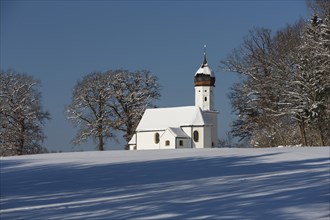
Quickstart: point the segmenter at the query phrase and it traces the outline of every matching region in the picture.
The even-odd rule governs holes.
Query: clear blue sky
[[[70,103],[73,87],[77,81],[90,72],[122,68],[130,70],[148,69],[157,76],[162,87],[160,100],[155,103],[161,107],[194,105],[194,95],[193,78],[203,59],[203,45],[207,44],[207,56],[209,65],[216,73],[216,85],[215,104],[219,112],[219,137],[224,138],[234,117],[227,96],[229,89],[238,78],[235,74],[222,72],[218,68],[219,61],[223,59],[242,42],[243,37],[254,27],[264,27],[277,30],[295,22],[301,17],[305,18],[309,16],[305,1],[145,1],[14,1],[1,1],[1,69],[12,68],[19,72],[24,72],[41,80],[42,101],[44,109],[50,112],[52,119],[46,123],[45,132],[48,138],[44,144],[49,150],[58,150],[69,151],[73,150],[70,142],[74,136],[76,129],[65,119],[64,106]],[[107,143],[106,149],[115,149],[123,146],[123,141]],[[88,143],[74,150],[94,150],[94,143]]]

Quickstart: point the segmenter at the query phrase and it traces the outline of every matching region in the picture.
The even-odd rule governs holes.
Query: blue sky
[[[93,71],[103,71],[122,68],[133,71],[147,69],[157,76],[162,87],[160,100],[155,103],[161,107],[194,105],[194,96],[193,77],[203,60],[203,45],[207,44],[207,60],[216,75],[215,107],[219,110],[219,137],[224,138],[234,117],[227,96],[230,87],[239,80],[237,75],[220,71],[218,67],[219,61],[225,58],[234,48],[238,46],[251,28],[258,27],[270,28],[275,31],[295,22],[301,17],[306,19],[309,15],[305,1],[144,1],[17,1],[1,1],[1,54],[0,63],[1,69],[12,68],[19,72],[24,72],[41,80],[42,101],[44,109],[49,111],[52,118],[45,126],[45,132],[48,137],[44,144],[50,150],[95,150],[93,143],[87,143],[78,148],[73,148],[70,142],[75,135],[76,129],[65,119],[64,106],[69,104],[75,83],[85,75]],[[119,143],[108,141],[106,149],[122,148],[123,144],[119,136]]]

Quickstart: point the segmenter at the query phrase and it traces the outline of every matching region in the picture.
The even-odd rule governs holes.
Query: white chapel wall
[[[206,123],[210,125],[212,125],[211,128],[211,138],[210,136],[211,142],[211,147],[213,141],[213,147],[216,147],[218,142],[218,129],[217,125],[218,117],[218,112],[210,111],[206,111],[204,112],[203,113],[205,120],[206,118]]]
[[[176,144],[175,140],[176,140],[175,136],[173,136],[173,134],[168,130],[167,130],[161,135],[160,142],[160,149],[175,149],[175,144]],[[170,145],[166,145],[166,141],[168,144]]]
[[[208,126],[204,127],[204,148],[208,148],[212,147],[212,126]]]
[[[204,148],[204,127],[193,127],[192,140],[193,138],[193,148]],[[198,136],[199,136],[197,143],[194,139],[194,131],[197,131],[198,132]]]
[[[187,148],[191,148],[191,139],[189,138],[182,138],[178,137],[177,139],[176,137],[176,148],[179,149]],[[179,144],[181,143],[182,145]]]
[[[153,149],[159,149],[159,142],[157,145],[155,142],[155,135],[156,131],[148,131],[146,132],[137,132],[137,148],[138,150],[142,149],[146,150]],[[160,135],[161,136],[164,131],[157,131]]]

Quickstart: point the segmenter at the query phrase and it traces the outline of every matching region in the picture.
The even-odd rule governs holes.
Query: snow
[[[195,76],[198,74],[202,74],[209,75],[212,77],[215,77],[214,72],[207,66],[203,66],[205,67],[201,67],[196,71]]]
[[[200,108],[196,106],[186,106],[182,107],[158,108],[150,109],[146,109],[146,110],[136,130],[136,131],[159,130],[164,130],[170,127],[175,127],[190,126],[194,125],[201,126],[205,125],[202,113]]]
[[[330,147],[285,147],[281,148],[253,149],[200,149],[88,152],[49,154],[1,158],[1,219],[169,219],[325,219],[329,219],[330,173]]]
[[[169,127],[167,130],[170,132],[171,132],[171,133],[174,137],[189,138],[189,136],[180,128]]]

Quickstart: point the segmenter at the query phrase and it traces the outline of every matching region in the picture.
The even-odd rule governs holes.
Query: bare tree
[[[103,151],[105,139],[114,137],[113,132],[114,123],[111,116],[112,112],[108,109],[106,104],[110,98],[112,93],[111,87],[106,75],[100,72],[93,72],[84,77],[81,81],[78,81],[74,88],[73,93],[72,101],[70,105],[66,107],[67,117],[79,130],[73,142],[75,144],[79,144],[91,138],[96,141],[98,150]]]
[[[287,135],[281,131],[285,128],[292,127],[294,122],[288,117],[286,112],[281,111],[281,107],[279,104],[283,101],[282,99],[284,88],[288,87],[288,82],[292,76],[292,69],[296,59],[293,59],[294,49],[299,41],[300,33],[300,24],[288,27],[272,36],[270,29],[258,28],[251,31],[239,48],[234,50],[232,54],[227,57],[227,59],[221,62],[220,68],[226,70],[238,73],[242,75],[242,81],[232,87],[232,91],[229,97],[233,107],[239,118],[234,122],[232,131],[233,135],[242,139],[250,139],[252,145],[256,147],[265,146],[277,146],[287,141]]]
[[[127,142],[131,139],[140,120],[146,108],[153,107],[153,100],[160,98],[160,86],[157,81],[157,77],[153,76],[149,71],[145,70],[140,71],[130,72],[126,70],[118,70],[114,71],[108,71],[108,80],[112,82],[111,84],[113,92],[111,99],[108,103],[109,108],[113,111],[113,115],[115,115],[117,124],[116,128],[124,132],[124,137]]]
[[[0,155],[16,155],[31,154],[45,152],[45,149],[41,145],[45,138],[43,131],[44,121],[50,119],[49,113],[42,110],[41,101],[41,94],[38,90],[40,82],[32,77],[24,74],[21,74],[11,70],[4,71],[2,70],[0,74],[0,120],[1,124],[0,129]]]
[[[238,118],[233,124],[232,134],[243,139],[249,138],[255,146],[265,145],[270,146],[276,145],[273,140],[277,134],[277,130],[270,122],[278,119],[274,118],[270,118],[270,112],[275,111],[279,97],[277,85],[273,83],[274,79],[274,69],[272,65],[274,63],[274,44],[271,33],[271,29],[257,28],[252,30],[238,49],[233,50],[233,53],[225,60],[221,62],[220,68],[229,71],[238,73],[242,75],[242,82],[237,84],[232,88],[232,92],[229,96],[235,111],[237,112]],[[263,132],[265,136],[269,137],[265,143],[260,143],[258,133]]]
[[[159,87],[156,77],[151,75],[149,71],[142,71],[130,72],[126,70],[111,70],[104,73],[99,72],[91,73],[84,77],[82,81],[79,81],[74,88],[72,100],[71,104],[66,107],[67,116],[79,130],[74,140],[75,145],[92,138],[97,142],[98,150],[104,150],[105,139],[114,138],[114,133],[116,129],[125,132],[124,137],[127,141],[130,139],[146,108],[152,106],[152,101],[160,96],[159,91]]]

